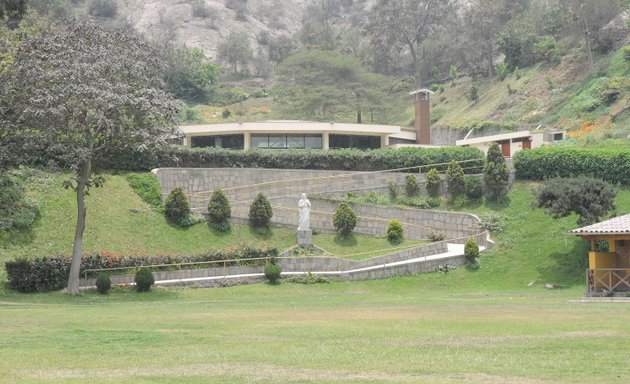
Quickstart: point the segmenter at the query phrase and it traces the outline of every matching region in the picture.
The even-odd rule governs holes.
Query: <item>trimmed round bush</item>
[[[388,239],[392,242],[397,243],[402,241],[404,236],[404,230],[401,224],[398,220],[393,220],[388,224],[387,231],[387,235]]]
[[[230,229],[229,223],[227,220],[231,215],[231,206],[224,192],[220,189],[215,189],[212,194],[208,204],[208,215],[210,221],[217,230],[222,231],[226,231]]]
[[[416,178],[414,174],[409,174],[405,176],[405,192],[408,197],[411,197],[418,196],[420,191],[419,185]]]
[[[333,224],[337,231],[339,235],[345,237],[351,234],[356,225],[357,221],[356,215],[350,207],[347,202],[341,202],[337,209],[335,211],[333,217]]]
[[[106,273],[102,273],[97,276],[96,283],[95,283],[98,293],[103,294],[107,294],[110,289],[111,289],[111,284],[112,286],[110,275]]]
[[[465,244],[465,248],[464,253],[467,265],[471,266],[475,266],[477,263],[477,259],[479,256],[479,248],[478,244],[474,238],[469,238]]]
[[[464,180],[465,188],[465,192],[466,196],[469,200],[476,201],[482,198],[483,194],[483,184],[481,180],[477,177],[473,176],[466,176]]]
[[[249,221],[250,225],[257,228],[268,227],[273,214],[270,202],[263,193],[259,193],[254,200],[250,206],[249,215]]]
[[[427,174],[425,182],[425,187],[430,197],[438,197],[440,194],[441,178],[437,169],[433,167]]]
[[[275,284],[279,281],[282,270],[280,266],[281,265],[276,264],[275,258],[271,258],[269,262],[265,264],[264,271],[265,277],[269,280],[270,284]]]
[[[190,206],[186,197],[182,189],[178,187],[172,190],[168,196],[165,202],[164,209],[165,215],[168,221],[178,225],[189,217],[190,213]]]
[[[144,292],[149,291],[151,287],[155,282],[154,277],[150,269],[146,268],[142,268],[137,271],[135,278],[136,288],[138,292]]]

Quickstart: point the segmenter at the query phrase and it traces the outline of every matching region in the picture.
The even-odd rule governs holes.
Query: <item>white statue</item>
[[[311,204],[307,197],[305,193],[302,193],[301,198],[298,203],[299,213],[299,223],[298,230],[309,230],[310,222],[310,212]]]

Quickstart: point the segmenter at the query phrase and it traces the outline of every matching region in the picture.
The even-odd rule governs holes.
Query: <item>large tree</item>
[[[385,77],[372,73],[363,67],[358,59],[332,51],[310,50],[296,53],[285,60],[276,70],[276,78],[277,86],[275,90],[278,96],[282,100],[287,112],[302,116],[306,115],[321,119],[333,119],[338,112],[355,112],[358,124],[362,122],[362,112],[371,111],[382,106],[382,102],[386,95],[384,91],[387,82]]]
[[[250,63],[253,59],[253,54],[246,36],[236,33],[231,33],[218,47],[218,55],[220,60],[229,65],[232,69],[234,74],[239,74],[239,67],[242,73],[247,71]]]
[[[7,26],[11,29],[15,29],[18,25],[20,21],[25,14],[27,9],[27,0],[2,0],[0,3],[0,23],[4,22],[6,17]]]
[[[373,40],[380,41],[386,40],[391,43],[390,50],[405,48],[411,57],[411,70],[420,83],[419,72],[421,61],[426,59],[424,54],[423,43],[434,36],[437,38],[454,13],[455,0],[377,0],[369,10],[367,30],[369,35]]]
[[[483,170],[483,178],[487,194],[492,199],[499,200],[506,194],[509,183],[509,169],[505,160],[502,154],[501,149],[497,143],[492,143],[488,150],[486,162],[484,163]]]
[[[94,162],[104,153],[126,148],[149,149],[164,143],[166,138],[174,132],[178,109],[178,105],[164,89],[162,64],[156,51],[137,35],[107,30],[88,21],[69,23],[66,27],[39,38],[30,39],[17,50],[12,70],[3,76],[0,94],[0,142],[3,151],[14,149],[23,153],[33,149],[44,150],[58,154],[60,163],[74,171],[74,176],[65,184],[76,191],[78,212],[75,232],[68,292],[74,295],[79,294],[79,275],[86,215],[85,197],[90,188],[101,185],[103,180],[94,174]]]

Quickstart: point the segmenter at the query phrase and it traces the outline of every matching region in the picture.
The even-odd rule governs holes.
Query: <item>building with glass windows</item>
[[[331,123],[298,121],[265,121],[263,122],[246,122],[181,126],[180,130],[183,136],[183,144],[190,147],[215,147],[235,149],[248,149],[252,148],[269,149],[303,149],[307,148],[320,149],[351,148],[370,149],[387,147],[396,144],[415,144],[415,132],[402,130],[400,126],[367,124],[353,124],[330,122]]]

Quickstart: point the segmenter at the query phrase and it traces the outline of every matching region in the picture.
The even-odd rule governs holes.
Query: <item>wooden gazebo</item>
[[[586,274],[587,294],[592,295],[598,295],[617,292],[630,292],[630,213],[612,219],[570,231],[570,233],[590,242],[589,267]]]

